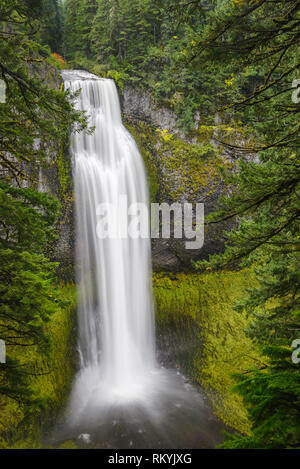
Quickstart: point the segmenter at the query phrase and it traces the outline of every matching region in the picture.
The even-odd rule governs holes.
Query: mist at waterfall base
[[[81,90],[77,103],[77,108],[88,112],[94,133],[73,133],[71,140],[71,147],[75,192],[77,253],[78,315],[80,369],[76,376],[66,414],[55,432],[56,442],[74,438],[79,446],[99,448],[208,448],[213,447],[222,440],[220,433],[222,426],[215,419],[204,398],[178,371],[165,369],[156,361],[153,305],[151,289],[151,250],[150,239],[121,239],[118,233],[124,214],[118,206],[120,197],[126,195],[129,203],[148,203],[148,190],[143,162],[133,138],[122,124],[118,93],[113,80],[101,79],[84,71],[63,71],[65,86],[73,92]],[[113,228],[115,236],[101,240],[96,234],[97,208],[100,203],[112,204],[116,208]]]

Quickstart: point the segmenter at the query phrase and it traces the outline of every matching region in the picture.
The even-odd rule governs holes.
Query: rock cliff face
[[[174,112],[166,108],[158,107],[152,98],[149,92],[137,89],[125,84],[121,102],[123,112],[124,122],[135,138],[144,159],[149,181],[151,202],[165,203],[204,203],[205,217],[215,209],[219,195],[226,193],[229,189],[225,185],[218,172],[218,166],[234,167],[234,159],[231,155],[223,154],[211,144],[211,137],[193,135],[192,139],[186,140],[180,129]],[[184,247],[186,239],[152,239],[152,253],[154,270],[180,271],[191,267],[191,260],[207,259],[210,254],[221,251],[224,247],[224,238],[222,234],[225,226],[205,227],[205,238],[202,249],[188,250]]]
[[[73,185],[70,154],[69,154],[67,145],[64,149],[57,147],[57,154],[49,155],[48,160],[43,167],[39,167],[38,188],[39,192],[49,192],[61,202],[61,214],[58,220],[56,228],[57,239],[54,245],[49,247],[49,254],[52,260],[59,263],[58,276],[65,281],[73,281],[75,277],[74,261],[75,259],[75,241]]]
[[[42,165],[36,164],[31,164],[23,168],[24,172],[29,176],[27,181],[24,182],[24,186],[32,186],[41,192],[48,192],[58,199],[61,204],[61,215],[57,223],[56,229],[57,239],[54,245],[48,247],[47,255],[54,261],[59,262],[59,267],[58,276],[65,280],[70,281],[74,279],[74,251],[75,239],[73,217],[73,186],[71,166],[71,161],[68,149],[68,142],[58,142],[56,151],[53,153],[48,152],[48,156]],[[62,83],[62,79],[58,71],[49,65],[42,70],[39,68],[38,72],[41,80],[47,82],[49,86],[54,88],[59,89]],[[41,148],[41,143],[36,141],[36,145]]]
[[[125,84],[121,101],[123,113],[126,118],[138,121],[141,120],[157,127],[163,130],[167,129],[171,132],[178,133],[178,122],[175,113],[166,108],[158,107],[152,98],[150,92],[135,88],[129,85]]]

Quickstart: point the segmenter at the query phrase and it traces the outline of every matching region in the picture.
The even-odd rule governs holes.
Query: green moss
[[[175,201],[179,201],[186,197],[190,200],[198,201],[200,192],[202,198],[211,196],[219,191],[219,186],[222,178],[219,169],[225,164],[215,147],[205,141],[194,143],[187,142],[178,136],[170,134],[166,131],[157,130],[161,146],[161,158],[165,176],[164,183],[161,194],[162,198],[168,197]]]
[[[150,202],[156,202],[157,200],[158,192],[160,188],[160,180],[158,167],[157,162],[155,158],[155,151],[154,147],[157,142],[157,137],[156,137],[154,129],[150,126],[143,122],[135,123],[134,124],[128,120],[127,120],[125,124],[129,131],[133,136],[138,147],[142,157],[145,165],[149,189]]]
[[[259,360],[259,356],[252,343],[245,335],[245,329],[247,322],[244,316],[234,311],[233,306],[236,301],[243,297],[245,290],[253,281],[253,276],[247,271],[240,272],[227,272],[200,274],[154,274],[154,288],[157,316],[157,330],[160,347],[167,349],[173,364],[180,366],[191,379],[205,389],[210,399],[215,414],[229,426],[245,434],[249,434],[251,426],[241,397],[231,390],[235,383],[232,374],[245,371]]]
[[[74,441],[70,440],[63,442],[59,447],[59,449],[78,449],[78,447],[75,443]]]
[[[63,202],[67,200],[72,192],[72,177],[70,157],[68,151],[64,148],[64,144],[60,142],[59,146],[56,161],[57,168],[58,172],[59,188],[59,193],[60,197]]]
[[[75,367],[75,336],[74,332],[75,324],[75,287],[63,287],[64,295],[69,305],[63,309],[59,308],[52,316],[47,326],[51,342],[51,349],[48,355],[42,355],[33,347],[24,349],[16,348],[15,354],[22,363],[31,364],[36,375],[29,377],[28,384],[38,398],[38,402],[29,408],[23,408],[13,400],[1,397],[0,404],[1,425],[0,430],[0,448],[12,447],[17,448],[41,448],[41,435],[46,426],[52,425],[55,421],[70,392],[71,383]]]
[[[225,184],[220,169],[229,168],[233,165],[221,157],[218,150],[204,137],[194,137],[195,143],[188,142],[167,130],[156,129],[148,123],[132,121],[127,118],[126,124],[128,129],[134,137],[144,161],[147,173],[151,202],[168,201],[180,202],[183,198],[193,201],[199,201],[199,197],[203,199],[220,194],[220,184]]]

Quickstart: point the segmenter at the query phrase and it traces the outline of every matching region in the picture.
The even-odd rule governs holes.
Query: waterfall
[[[136,207],[141,210],[148,205],[148,192],[143,162],[133,138],[122,124],[119,98],[113,80],[101,79],[84,71],[63,71],[64,85],[74,93],[80,90],[76,105],[78,109],[87,111],[94,132],[73,133],[71,140],[71,151],[75,192],[76,224],[76,251],[78,298],[78,315],[80,368],[76,376],[68,406],[61,423],[55,432],[55,437],[65,441],[73,437],[82,447],[111,448],[167,448],[212,447],[220,440],[219,425],[213,418],[202,394],[190,384],[178,370],[168,370],[156,362],[154,340],[154,318],[151,289],[151,257],[148,219],[142,231],[136,228],[137,236],[124,236],[124,226],[129,227],[134,212],[129,207]],[[110,228],[109,236],[102,236],[108,221]]]
[[[78,110],[88,110],[90,117],[90,124],[95,130],[90,134],[82,132],[72,135],[71,150],[75,187],[76,227],[77,231],[77,275],[79,306],[79,349],[81,364],[81,383],[88,391],[97,388],[111,397],[128,397],[141,389],[144,381],[155,366],[153,312],[150,283],[151,269],[150,238],[134,238],[120,236],[125,222],[130,223],[126,205],[141,204],[148,205],[148,190],[143,162],[133,138],[122,124],[119,100],[117,90],[113,80],[98,78],[86,72],[64,71],[65,87],[74,92],[81,90],[77,103]],[[97,234],[97,227],[99,207],[114,210],[109,236],[104,239]]]

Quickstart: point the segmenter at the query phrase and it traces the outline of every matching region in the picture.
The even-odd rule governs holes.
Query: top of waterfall
[[[98,77],[98,76],[84,70],[62,70],[61,73],[62,77],[64,81],[81,80],[81,81],[86,80],[105,80],[104,78]]]

